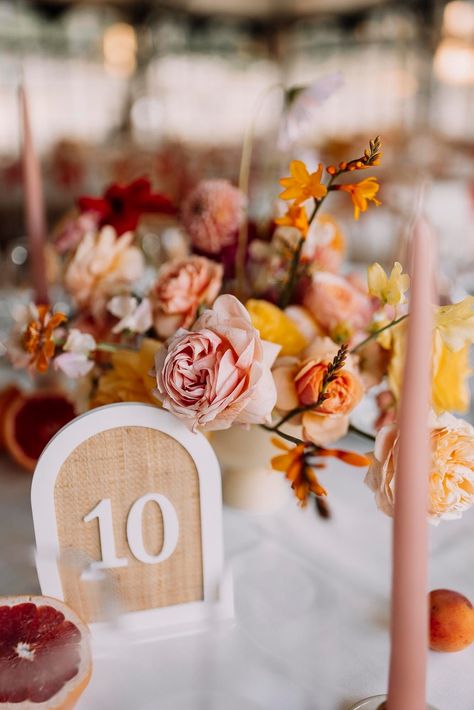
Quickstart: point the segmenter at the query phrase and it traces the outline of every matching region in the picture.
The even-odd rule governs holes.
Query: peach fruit
[[[474,609],[469,599],[457,592],[445,589],[432,590],[429,596],[430,616],[430,648],[436,651],[453,652],[462,650],[471,644],[474,640]]]

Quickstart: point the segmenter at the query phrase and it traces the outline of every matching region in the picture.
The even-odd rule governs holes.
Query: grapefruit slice
[[[54,391],[41,391],[30,394],[23,394],[13,399],[5,412],[3,419],[3,437],[7,451],[18,464],[27,470],[33,471],[38,459],[49,440],[68,422],[75,418],[76,414],[73,404],[62,393]]]
[[[26,710],[72,710],[90,680],[92,667],[88,628],[66,604],[55,599],[39,596],[0,597],[0,708]]]
[[[15,398],[21,395],[19,388],[14,385],[9,385],[0,392],[0,450],[2,450],[5,446],[3,434],[3,424],[6,412],[9,407]]]

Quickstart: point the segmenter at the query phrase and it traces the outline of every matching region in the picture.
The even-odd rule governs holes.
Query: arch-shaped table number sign
[[[211,615],[213,619],[232,616],[232,589],[223,580],[222,510],[220,469],[214,452],[205,436],[191,432],[171,414],[150,405],[123,403],[98,408],[80,416],[64,427],[48,444],[38,462],[32,482],[32,507],[37,549],[37,567],[42,593],[64,600],[97,629],[104,618],[103,605],[91,591],[91,580],[105,576],[112,581],[123,624],[132,630],[147,632],[158,628],[174,634],[202,626]],[[65,565],[61,561],[79,552],[88,562],[84,565]]]

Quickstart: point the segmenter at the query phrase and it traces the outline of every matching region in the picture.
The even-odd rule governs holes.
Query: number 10
[[[126,532],[128,545],[131,552],[137,560],[146,564],[155,564],[164,561],[170,557],[176,548],[179,536],[179,522],[175,509],[167,497],[157,493],[148,493],[137,499],[131,507],[127,516]],[[99,537],[101,552],[101,560],[92,562],[89,569],[100,569],[124,567],[128,565],[128,559],[124,557],[117,557],[114,532],[112,505],[110,498],[104,498],[82,519],[87,523],[97,518],[99,527]],[[147,502],[155,502],[160,508],[163,521],[163,543],[161,551],[154,555],[149,554],[145,548],[142,527],[143,512]]]

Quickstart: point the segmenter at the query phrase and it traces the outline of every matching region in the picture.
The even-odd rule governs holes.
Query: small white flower
[[[78,329],[73,328],[69,332],[68,337],[63,347],[64,351],[87,355],[96,349],[96,342],[91,334],[82,332]]]
[[[92,335],[82,332],[78,329],[71,329],[67,339],[63,347],[63,353],[55,358],[54,363],[55,368],[61,370],[66,376],[74,379],[88,374],[95,364],[89,357],[90,353],[96,349],[96,342]]]
[[[145,333],[152,325],[152,311],[149,299],[145,298],[138,305],[138,301],[135,297],[125,296],[116,296],[110,300],[107,306],[108,311],[121,320],[112,329],[112,333],[120,333],[126,330],[136,333]]]
[[[60,370],[68,377],[74,379],[81,377],[89,373],[95,363],[82,353],[66,352],[58,356],[54,360],[54,365],[55,369]]]

